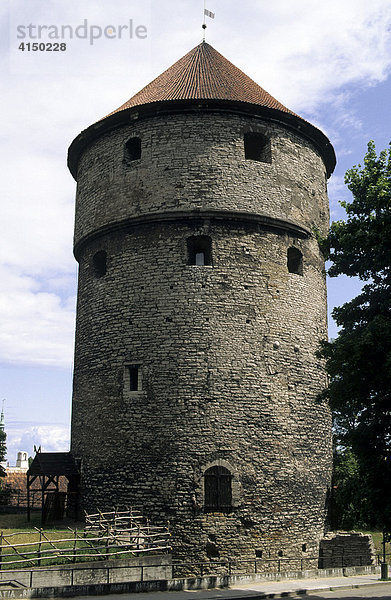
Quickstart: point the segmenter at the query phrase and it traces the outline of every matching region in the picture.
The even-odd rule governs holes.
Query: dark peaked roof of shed
[[[43,475],[50,476],[59,475],[70,476],[78,474],[78,469],[73,456],[70,452],[38,452],[34,458],[28,470],[28,475]]]
[[[206,42],[202,42],[175,63],[111,114],[133,107],[156,102],[183,100],[226,100],[238,102],[245,102],[285,112],[293,115],[295,114],[279,102],[221,54]]]

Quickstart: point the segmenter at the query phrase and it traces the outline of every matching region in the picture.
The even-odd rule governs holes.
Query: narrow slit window
[[[204,266],[212,265],[211,238],[208,236],[192,236],[187,239],[188,261],[188,265]]]
[[[129,163],[133,161],[137,160],[141,158],[141,139],[137,137],[132,137],[126,142],[125,147],[125,154],[124,156],[125,162]]]
[[[271,148],[271,143],[269,138],[264,135],[260,133],[254,132],[249,132],[244,134],[244,143],[245,159],[268,163],[272,163]]]
[[[204,476],[204,487],[205,491],[204,508],[205,512],[219,512],[228,513],[232,511],[232,476],[229,470],[221,466],[215,466],[206,470]]]
[[[142,387],[141,374],[141,365],[128,365],[127,368],[128,390],[133,392],[136,391],[141,391]]]
[[[300,275],[303,275],[303,254],[299,249],[294,247],[289,247],[287,253],[287,262],[288,272]]]
[[[104,251],[100,251],[95,253],[92,260],[93,272],[96,278],[101,278],[106,274],[107,270],[107,253]]]

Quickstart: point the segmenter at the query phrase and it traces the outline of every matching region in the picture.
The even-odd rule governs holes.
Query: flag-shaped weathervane
[[[204,31],[203,34],[203,38],[205,41],[205,31],[207,26],[205,20],[206,22],[206,17],[213,19],[215,18],[215,13],[211,11],[206,9],[205,4],[205,0],[204,1],[204,18],[202,27]]]

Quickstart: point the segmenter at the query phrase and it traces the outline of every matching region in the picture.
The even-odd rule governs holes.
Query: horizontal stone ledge
[[[264,573],[239,575],[210,575],[195,577],[142,581],[127,581],[108,583],[93,583],[81,585],[64,585],[60,586],[48,585],[0,590],[0,599],[8,600],[16,598],[45,598],[83,596],[90,596],[147,592],[162,592],[206,590],[213,590],[227,588],[231,588],[230,600],[243,599],[243,590],[236,590],[232,589],[235,585],[288,580],[303,580],[303,588],[310,592],[312,588],[307,588],[304,583],[306,579],[325,579],[335,577],[352,576],[362,574],[375,574],[380,575],[380,567],[367,566],[362,567],[318,569],[299,571],[289,571],[277,573]],[[252,592],[244,594],[249,598],[269,597],[261,591]]]
[[[200,209],[196,210],[171,211],[147,213],[140,215],[132,216],[122,220],[113,222],[97,229],[83,237],[75,243],[74,250],[75,259],[78,259],[83,248],[92,241],[100,237],[113,232],[130,230],[135,227],[143,225],[182,222],[186,223],[195,221],[204,222],[210,221],[219,222],[226,224],[256,224],[263,228],[287,232],[301,238],[307,238],[311,236],[311,232],[308,228],[289,220],[269,216],[265,214],[226,210],[205,210]]]
[[[274,108],[239,101],[210,99],[206,100],[198,99],[188,100],[174,100],[154,102],[125,109],[111,114],[86,128],[73,140],[68,152],[68,166],[73,177],[77,182],[77,173],[79,160],[86,147],[101,136],[108,132],[138,120],[157,116],[163,118],[167,115],[180,115],[188,113],[196,114],[215,113],[244,116],[254,119],[277,123],[295,132],[312,143],[320,154],[325,164],[328,178],[335,169],[336,159],[334,149],[330,142],[323,132],[297,115]]]

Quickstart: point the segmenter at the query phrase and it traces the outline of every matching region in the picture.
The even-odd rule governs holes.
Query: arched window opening
[[[132,137],[127,141],[125,145],[125,149],[124,158],[127,163],[137,160],[141,158],[141,139],[137,137]]]
[[[248,132],[244,134],[244,142],[245,158],[249,160],[253,160],[268,163],[272,163],[271,148],[271,143],[269,138],[262,134],[257,132]]]
[[[93,261],[92,259],[93,270],[95,277],[100,278],[106,274],[107,270],[107,253],[104,251],[100,251],[93,255]]]
[[[210,266],[212,263],[211,240],[210,236],[192,236],[187,239],[188,261],[188,265],[205,266]]]
[[[302,253],[299,249],[294,247],[289,247],[287,253],[287,262],[288,272],[300,275],[303,275],[303,257]]]
[[[232,476],[229,470],[221,466],[215,466],[206,470],[204,476],[204,485],[205,495],[204,508],[205,512],[219,512],[228,513],[232,511]]]

